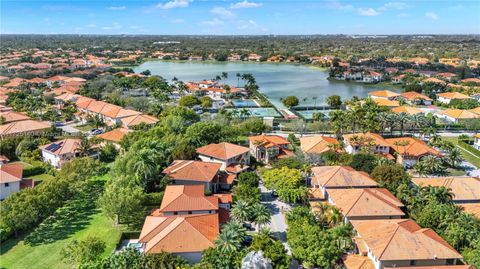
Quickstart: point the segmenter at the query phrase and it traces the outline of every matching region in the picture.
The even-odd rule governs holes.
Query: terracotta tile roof
[[[432,99],[425,95],[414,91],[408,91],[410,92],[405,92],[400,95],[407,100],[413,101],[418,100],[427,100],[431,101]]]
[[[465,119],[470,119],[479,118],[480,116],[479,114],[476,114],[468,110],[454,109],[446,109],[437,113],[444,115],[445,115],[458,120]]]
[[[461,259],[462,257],[458,252],[432,230],[427,228],[422,228],[412,220],[408,219],[394,219],[390,220],[374,220],[356,221],[352,220],[351,223],[368,248],[372,251],[374,256],[381,261],[392,260],[421,260],[444,259]]]
[[[6,164],[0,165],[0,183],[5,184],[3,183],[17,182],[22,180],[23,174],[23,167],[22,163],[10,163]]]
[[[386,98],[394,98],[400,96],[400,94],[387,90],[382,90],[378,91],[373,91],[368,93],[369,96],[372,96]]]
[[[142,123],[144,123],[148,125],[157,123],[158,121],[158,119],[154,117],[148,115],[142,114],[138,115],[136,115],[124,118],[121,119],[122,124],[126,127],[130,127],[138,125]]]
[[[117,128],[99,135],[97,137],[105,140],[115,142],[115,143],[119,143],[124,136],[133,131],[125,128]]]
[[[459,205],[465,212],[473,215],[480,219],[480,203],[461,203],[463,204],[459,204]]]
[[[453,194],[454,194],[453,201],[460,200],[473,200],[480,201],[480,178],[476,177],[436,177],[434,178],[413,178],[412,182],[420,186],[425,186],[444,187],[450,189]]]
[[[0,136],[9,135],[21,134],[24,133],[40,131],[45,131],[51,128],[51,123],[46,121],[24,120],[20,121],[12,122],[10,123],[1,125],[0,128]]]
[[[343,135],[343,137],[347,143],[351,144],[351,140],[355,138],[370,140],[377,146],[382,146],[389,147],[390,145],[381,135],[374,133],[369,132],[365,133],[361,133],[347,134]]]
[[[226,171],[230,173],[237,174],[246,170],[250,167],[249,166],[240,164],[231,164],[225,168],[225,172]]]
[[[464,94],[457,92],[444,92],[446,93],[441,93],[437,94],[438,97],[442,97],[448,99],[470,99],[470,97]]]
[[[476,83],[480,83],[480,78],[469,78],[461,80],[462,83],[467,83],[471,82]]]
[[[346,268],[347,269],[375,269],[375,267],[372,261],[369,257],[365,256],[352,254],[348,254],[343,257],[343,262]]]
[[[46,80],[42,78],[37,77],[29,80],[26,80],[31,83],[37,83],[35,84],[45,83]]]
[[[250,142],[257,145],[267,147],[265,148],[274,147],[280,145],[290,144],[290,142],[286,139],[280,136],[274,135],[266,135],[262,134],[262,135],[255,136],[251,136],[248,138]]]
[[[171,165],[161,172],[165,174],[171,178],[177,180],[187,180],[205,182],[212,182],[215,178],[217,174],[220,169],[221,165],[220,163],[206,162],[186,160],[175,160]]]
[[[223,173],[219,175],[219,181],[217,181],[221,184],[226,184],[231,185],[233,184],[236,177],[236,175],[234,174]]]
[[[204,185],[168,185],[165,190],[162,202],[160,208],[160,212],[196,211],[204,210],[208,211],[213,210],[218,210],[218,198],[213,196],[205,196],[204,191]]]
[[[392,149],[403,156],[411,156],[418,157],[426,155],[432,155],[441,156],[441,153],[435,149],[429,146],[423,141],[416,138],[410,137],[404,137],[400,138],[394,138],[386,139]]]
[[[219,194],[214,194],[213,196],[218,198],[219,203],[226,204],[232,204],[233,202],[233,195],[230,193],[223,193]]]
[[[217,238],[219,233],[219,218],[218,214],[208,214],[204,215],[179,215],[170,217],[154,216],[147,216],[145,221],[139,238],[139,242],[146,243],[145,250],[146,253],[155,253],[166,252],[175,253],[200,252],[210,247],[214,246],[214,242]]]
[[[74,94],[79,91],[79,87],[75,86],[65,85],[63,85],[57,88],[54,88],[50,91],[49,92],[45,92],[45,94],[49,94],[60,95],[67,93]]]
[[[442,80],[437,78],[431,77],[430,78],[426,78],[426,79],[422,81],[428,83],[444,84],[446,82]]]
[[[197,153],[203,155],[226,161],[227,160],[235,157],[242,154],[249,152],[249,148],[237,145],[230,143],[225,142],[217,144],[211,144],[201,147],[196,150]]]
[[[407,106],[398,106],[400,107],[395,107],[391,109],[392,111],[393,112],[398,114],[402,113],[411,114],[409,115],[414,115],[423,113],[423,111],[415,107]]]
[[[0,117],[3,117],[4,119],[4,124],[7,123],[19,121],[30,119],[30,117],[22,113],[20,113],[12,111],[8,111],[6,112],[0,112]]]
[[[323,192],[318,188],[309,188],[309,199],[313,201],[316,200],[325,200],[326,197],[325,196]]]
[[[405,215],[400,208],[404,206],[397,198],[386,189],[380,188],[366,188],[364,189],[332,189],[328,190],[329,198],[333,200],[334,205],[339,208],[345,217],[387,217],[394,216],[401,217]]]
[[[57,141],[40,147],[41,149],[51,153],[55,155],[72,154],[76,152],[80,146],[81,141],[82,140],[78,139],[67,138],[67,139]]]
[[[27,82],[27,80],[20,78],[15,78],[11,80],[7,83],[1,86],[9,88],[13,87],[17,87],[19,86],[23,83]]]
[[[399,101],[393,100],[384,99],[378,98],[373,99],[373,100],[377,105],[381,106],[392,107],[396,107],[400,106],[400,105]]]
[[[355,170],[351,167],[347,166],[321,166],[319,167],[314,167],[311,169],[313,174],[312,185],[318,185],[331,188],[340,187],[375,187],[379,185],[374,181],[367,173]]]
[[[478,115],[480,115],[480,107],[476,107],[478,108],[471,109],[468,111],[474,113]]]
[[[312,136],[310,137],[304,137],[300,138],[301,148],[302,151],[306,153],[314,154],[318,154],[326,152],[331,150],[330,147],[331,144],[339,144],[338,140],[334,138],[330,137],[322,136]]]

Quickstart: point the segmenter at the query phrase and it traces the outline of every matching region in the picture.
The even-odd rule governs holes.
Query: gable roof
[[[440,156],[441,154],[439,151],[429,146],[423,141],[416,138],[410,137],[402,137],[400,138],[391,138],[386,140],[390,145],[392,149],[403,156],[413,156],[418,157],[429,154],[432,155]]]
[[[68,138],[66,139],[61,140],[45,145],[41,146],[41,149],[51,153],[55,155],[61,155],[71,153],[75,153],[78,149],[80,145],[81,140],[79,139]]]
[[[472,112],[468,110],[454,109],[446,109],[437,113],[444,115],[445,115],[458,120],[463,119],[470,119],[479,118],[480,116],[480,115]]]
[[[476,177],[436,177],[434,178],[413,178],[412,182],[419,186],[423,186],[444,187],[452,190],[450,191],[454,194],[453,201],[460,200],[476,200],[480,201],[480,178]]]
[[[9,111],[5,112],[0,112],[0,117],[3,117],[4,119],[4,124],[7,123],[13,122],[30,119],[30,117],[22,113],[12,111]]]
[[[205,182],[211,182],[215,177],[220,169],[221,165],[220,163],[207,162],[187,160],[176,160],[168,167],[161,172],[173,179],[180,180],[187,180]]]
[[[430,101],[433,100],[429,97],[423,94],[413,91],[408,91],[410,92],[405,92],[400,95],[407,100],[413,101],[418,100],[428,100]]]
[[[119,143],[124,136],[133,131],[125,128],[117,128],[99,135],[97,137],[105,140],[115,142],[115,143]]]
[[[384,99],[380,98],[374,98],[376,99],[372,99],[377,105],[381,106],[392,107],[396,107],[400,106],[400,105],[399,101],[395,100]]]
[[[229,159],[245,153],[249,152],[249,148],[233,144],[232,143],[222,142],[223,143],[214,144],[210,144],[199,148],[195,151],[199,154],[211,157],[222,160],[227,160]]]
[[[1,184],[21,181],[23,176],[23,167],[22,163],[9,163],[1,165],[0,166],[0,182]]]
[[[398,97],[400,94],[387,90],[382,90],[378,91],[373,91],[368,93],[369,96],[372,96],[386,98],[391,98]]]
[[[375,269],[375,267],[372,261],[369,257],[360,255],[352,254],[348,254],[343,257],[343,262],[346,268],[349,269]]]
[[[415,107],[407,106],[401,106],[397,107],[391,108],[392,112],[399,114],[400,113],[406,113],[411,115],[415,115],[418,114],[423,113],[423,111]]]
[[[312,185],[319,185],[325,187],[367,187],[375,187],[379,185],[374,181],[367,173],[360,171],[355,171],[352,167],[346,166],[321,166],[319,167],[314,167],[311,169],[313,174]]]
[[[148,125],[157,123],[158,121],[158,119],[152,116],[147,115],[143,114],[138,114],[140,115],[135,115],[127,117],[121,119],[122,124],[126,127],[129,127],[138,125],[142,123],[144,123]]]
[[[361,133],[347,134],[343,135],[343,137],[347,143],[351,144],[356,141],[350,141],[355,138],[372,140],[373,143],[378,146],[384,146],[389,147],[390,145],[381,135],[374,133],[368,132],[366,133]]]
[[[269,135],[261,134],[263,135],[251,136],[248,138],[250,142],[259,146],[263,146],[267,148],[272,147],[274,147],[280,145],[290,144],[290,142],[286,139],[280,136],[276,135]]]
[[[13,122],[1,125],[0,128],[0,135],[11,135],[23,133],[39,131],[46,130],[50,128],[51,128],[51,123],[47,121],[38,121],[27,119],[29,120],[25,120]]]
[[[448,99],[470,99],[470,97],[464,94],[457,92],[444,92],[446,93],[441,93],[437,94],[438,97],[442,97]]]
[[[381,217],[396,216],[400,217],[405,215],[399,207],[404,206],[397,198],[386,189],[382,188],[366,188],[364,189],[334,189],[328,190],[329,198],[331,198],[335,206],[339,208],[345,217]]]
[[[206,214],[204,215],[178,215],[170,217],[156,216],[147,216],[145,221],[139,238],[139,242],[146,243],[145,248],[145,253],[153,253],[168,252],[173,253],[196,252],[200,252],[210,247],[214,246],[214,242],[217,238],[219,233],[219,219],[218,214]]]
[[[204,185],[168,185],[165,190],[159,212],[185,211],[214,210],[218,210],[218,197],[209,196],[205,196],[204,191]]]
[[[381,261],[396,260],[421,260],[444,259],[461,259],[462,257],[458,252],[430,228],[421,228],[415,221],[408,219],[392,219],[390,220],[376,220],[358,221],[352,220],[351,223],[368,249],[372,251],[374,256]]]
[[[301,145],[300,146],[302,151],[306,153],[320,154],[331,150],[330,147],[331,144],[339,144],[338,140],[334,138],[325,136],[311,136],[309,137],[301,137],[300,140]]]

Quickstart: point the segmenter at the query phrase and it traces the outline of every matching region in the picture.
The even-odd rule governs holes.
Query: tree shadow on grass
[[[93,215],[99,212],[99,210],[95,204],[101,190],[99,186],[93,184],[86,187],[86,189],[79,192],[75,197],[75,198],[67,202],[64,206],[60,208],[51,216],[46,219],[32,232],[24,239],[26,244],[33,246],[52,243],[58,240],[66,239],[76,232],[85,228],[90,222]]]

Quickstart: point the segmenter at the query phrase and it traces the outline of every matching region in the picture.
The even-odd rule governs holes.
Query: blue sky
[[[393,0],[389,1],[377,0],[363,1],[317,0],[304,1],[286,0],[248,0],[226,1],[184,0],[132,0],[128,1],[100,0],[53,0],[48,1],[16,0],[0,0],[0,32],[6,34],[138,34],[195,34],[199,35],[214,34],[240,35],[245,34],[480,34],[480,0],[463,1],[447,0],[401,1]]]

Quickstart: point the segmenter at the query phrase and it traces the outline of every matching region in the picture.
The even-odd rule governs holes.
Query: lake
[[[395,91],[399,91],[392,87],[386,87],[380,88],[374,85],[369,85],[339,81],[333,81],[327,80],[328,76],[328,71],[309,66],[290,64],[259,63],[245,62],[185,62],[163,61],[148,61],[134,68],[134,72],[138,73],[148,69],[154,75],[159,75],[169,80],[175,77],[183,81],[197,81],[205,79],[212,79],[223,72],[227,72],[229,76],[225,83],[237,86],[238,82],[236,74],[252,73],[256,80],[261,92],[265,94],[274,105],[283,109],[280,98],[291,95],[297,96],[300,101],[300,106],[308,105],[312,105],[316,102],[311,98],[317,96],[316,105],[325,105],[327,97],[335,94],[341,96],[342,100],[350,99],[353,96],[366,97],[368,92],[385,88]],[[239,86],[243,85],[240,79]],[[302,100],[307,97],[306,101]]]

